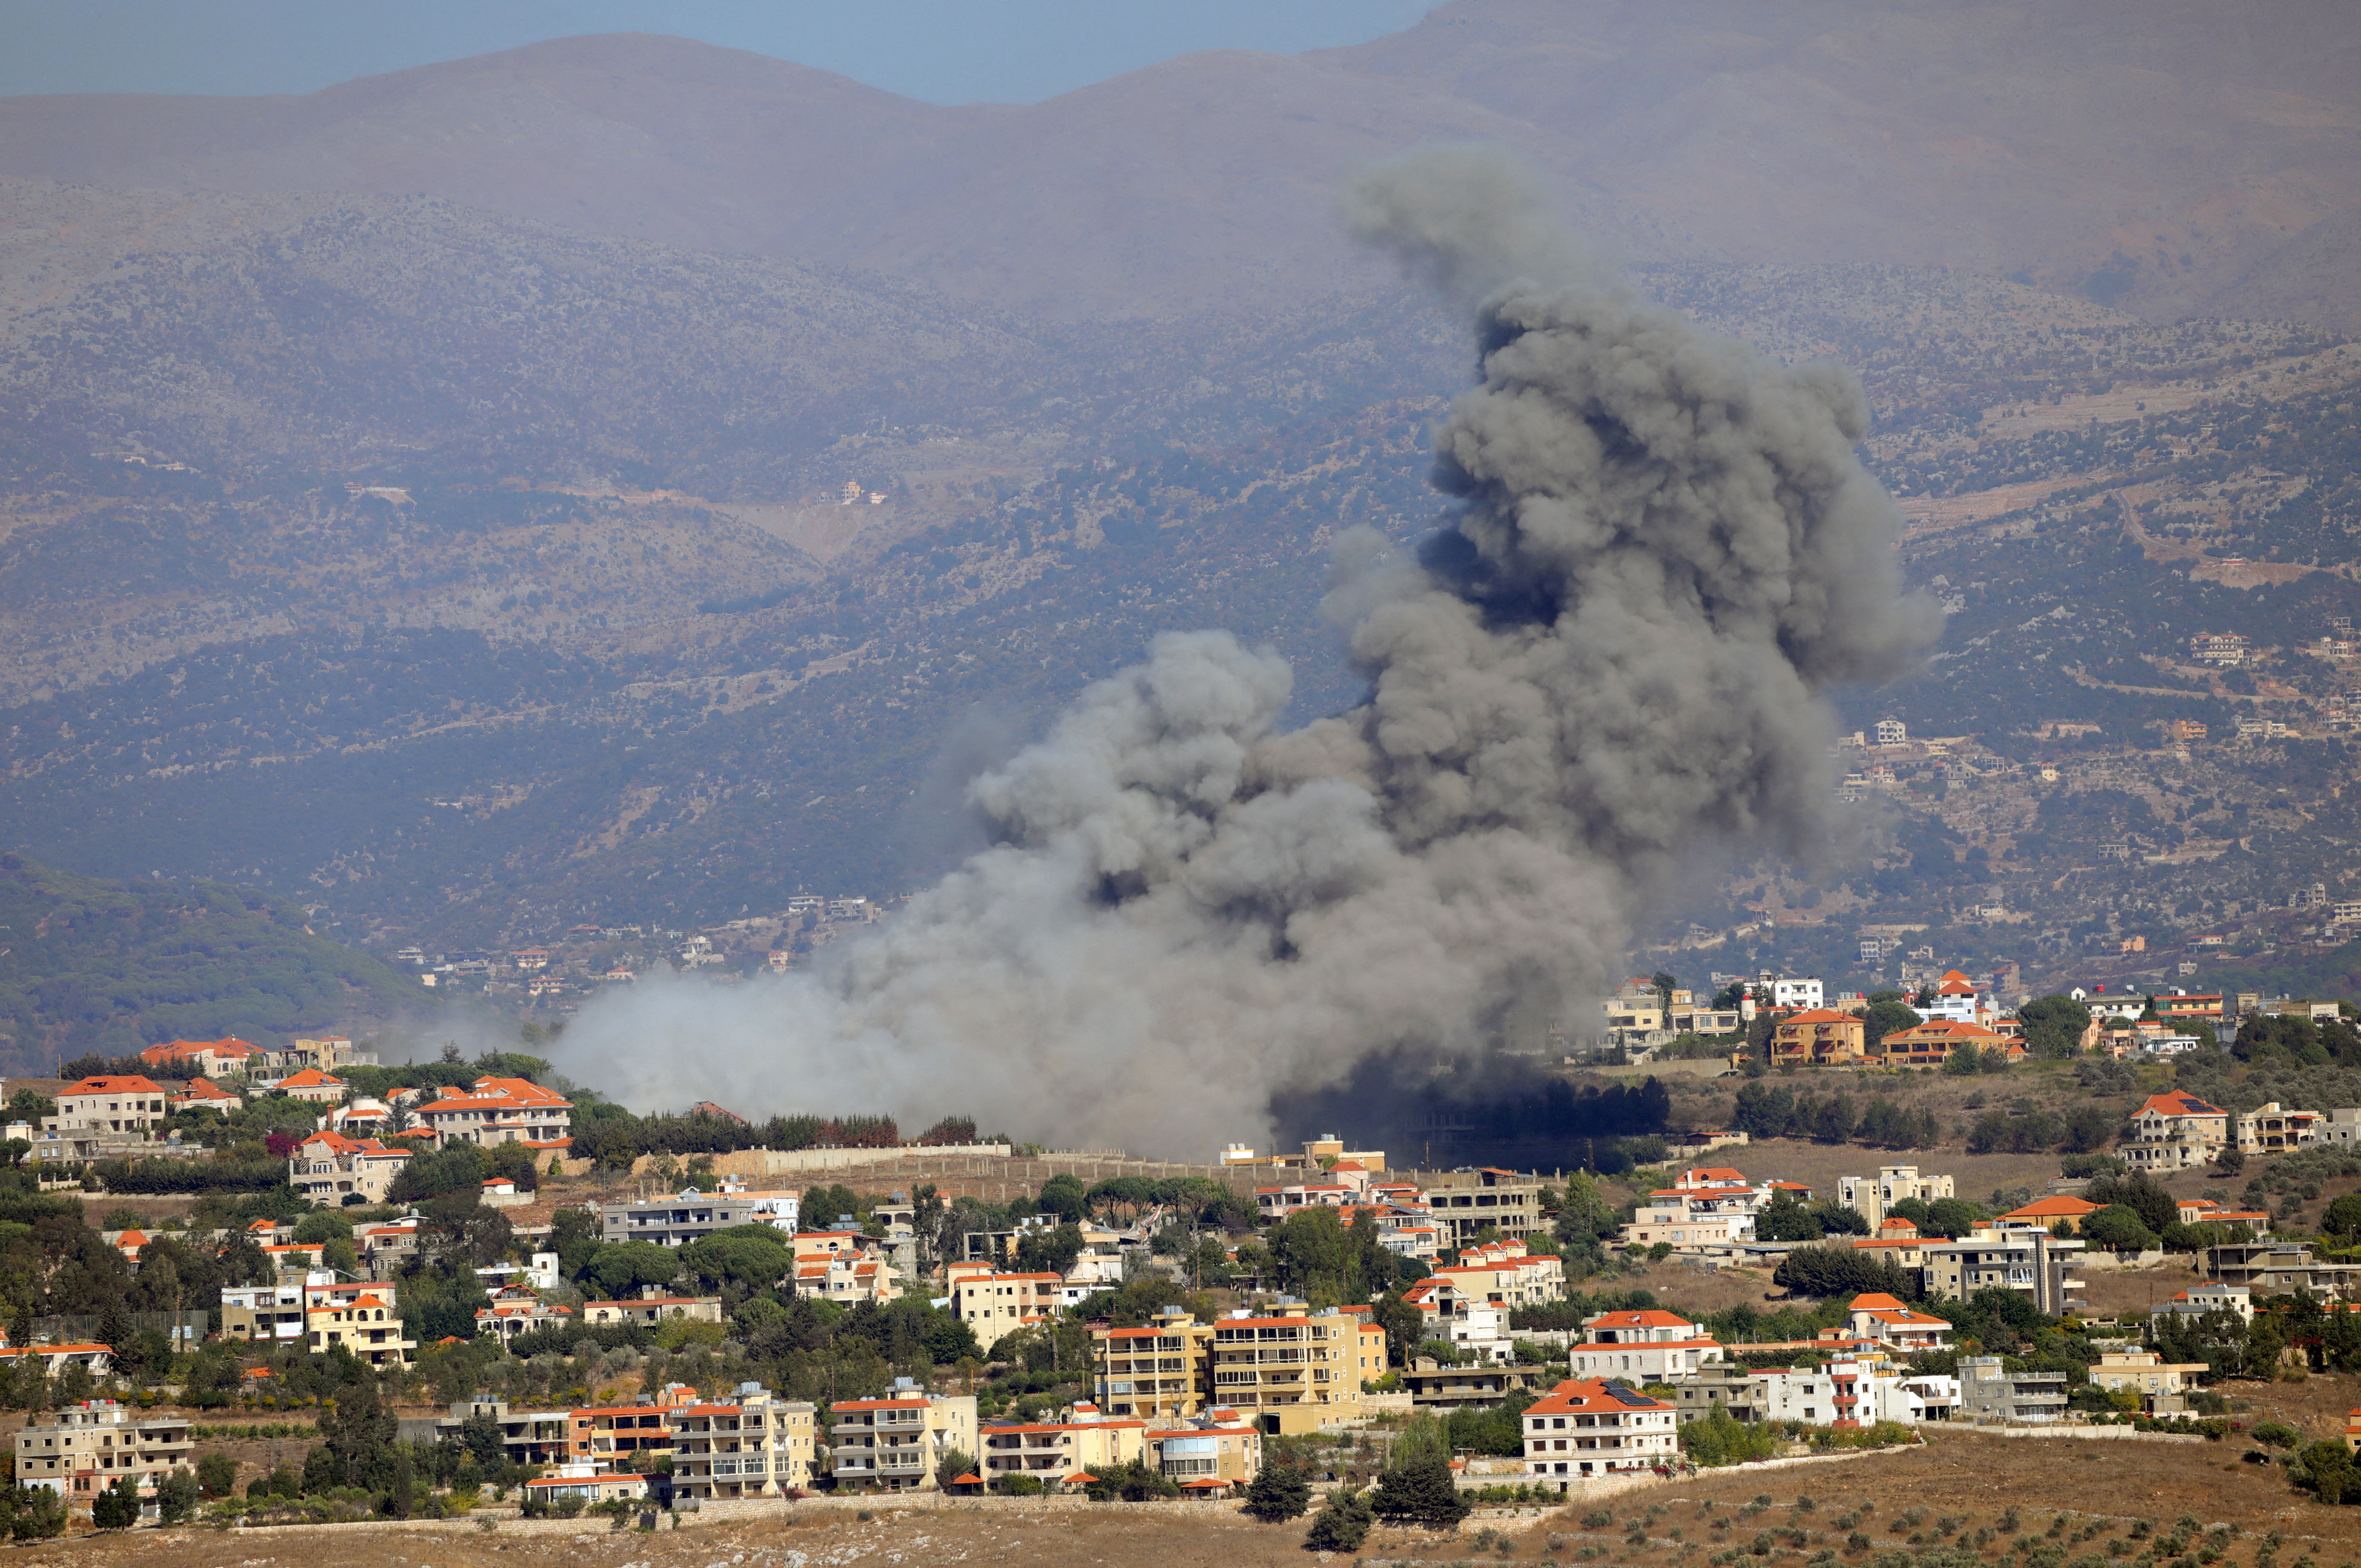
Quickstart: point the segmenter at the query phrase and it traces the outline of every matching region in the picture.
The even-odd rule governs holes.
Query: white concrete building
[[[1839,1203],[1861,1214],[1874,1234],[1894,1203],[1909,1199],[1926,1202],[1955,1197],[1954,1178],[1949,1175],[1922,1177],[1915,1165],[1882,1166],[1874,1177],[1845,1177],[1839,1179]]]
[[[1960,1400],[1960,1382],[1955,1376],[1905,1373],[1872,1358],[1846,1358],[1821,1363],[1815,1368],[1773,1369],[1760,1375],[1765,1420],[1788,1420],[1820,1425],[1869,1425],[1883,1420],[1910,1425],[1949,1420]]]
[[[1527,1475],[1535,1485],[1566,1493],[1580,1477],[1650,1468],[1677,1459],[1676,1409],[1616,1381],[1567,1379],[1525,1410],[1522,1420]]]
[[[1578,1376],[1637,1383],[1686,1381],[1706,1366],[1724,1360],[1724,1348],[1696,1323],[1669,1311],[1653,1309],[1598,1313],[1584,1320],[1585,1342],[1569,1346],[1571,1370]]]

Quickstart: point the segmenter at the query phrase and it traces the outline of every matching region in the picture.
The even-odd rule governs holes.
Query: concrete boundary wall
[[[970,1149],[928,1148],[864,1149],[853,1148],[788,1151],[752,1149],[714,1156],[713,1171],[758,1185],[781,1179],[791,1188],[840,1183],[865,1192],[908,1191],[923,1182],[934,1185],[942,1198],[970,1197],[994,1203],[1033,1194],[1054,1175],[1071,1175],[1087,1184],[1121,1178],[1209,1179],[1249,1198],[1255,1187],[1285,1179],[1284,1174],[1247,1168],[1131,1159],[1114,1156],[1044,1154],[1037,1157],[1015,1157],[1002,1146],[983,1146]],[[657,1157],[643,1156],[634,1163],[633,1175],[643,1179],[653,1171]]]

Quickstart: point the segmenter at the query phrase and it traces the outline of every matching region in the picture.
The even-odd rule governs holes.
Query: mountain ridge
[[[2238,283],[2311,227],[2361,205],[2361,48],[2334,5],[2273,0],[2228,15],[2183,0],[2012,6],[1837,0],[1773,8],[1708,0],[1654,5],[1455,0],[1409,29],[1364,45],[1293,56],[1219,50],[1184,56],[1029,105],[931,106],[793,63],[650,34],[584,36],[358,80],[300,97],[241,100],[62,97],[0,100],[0,174],[160,188],[434,194],[512,215],[623,237],[888,270],[961,298],[1066,321],[1261,307],[1383,284],[1384,269],[1347,247],[1328,216],[1329,192],[1353,166],[1426,141],[1483,139],[1515,147],[1549,173],[1581,226],[1631,258],[1970,265],[2171,319],[2194,313],[2244,314]],[[2280,291],[2295,308],[2335,313],[2361,291]]]

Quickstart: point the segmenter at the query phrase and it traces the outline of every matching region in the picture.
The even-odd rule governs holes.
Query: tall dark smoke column
[[[1273,728],[1289,689],[1286,665],[1216,632],[1161,637],[1146,663],[1086,691],[1049,736],[973,788],[1002,841],[918,897],[895,926],[811,975],[734,991],[660,984],[588,1011],[569,1036],[568,1069],[655,1104],[695,1099],[970,1113],[1021,1132],[1192,1155],[1265,1124],[1273,1092],[1335,1083],[1371,1056],[1409,1047],[1468,1047],[1520,1015],[1540,1017],[1602,987],[1650,891],[1703,847],[1737,840],[1792,850],[1812,839],[1828,798],[1828,687],[1891,679],[1934,634],[1937,616],[1897,593],[1894,508],[1851,455],[1868,422],[1858,384],[1837,367],[1789,368],[1698,330],[1582,258],[1517,165],[1483,150],[1444,149],[1403,159],[1356,181],[1343,204],[1356,231],[1424,272],[1474,316],[1482,372],[1437,432],[1436,483],[1458,505],[1415,562],[1390,557],[1374,534],[1343,540],[1331,604],[1372,687],[1366,706],[1285,735]]]

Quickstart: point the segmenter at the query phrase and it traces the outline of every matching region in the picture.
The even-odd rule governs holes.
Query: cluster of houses
[[[1954,1375],[1914,1371],[1907,1364],[1918,1352],[1951,1349],[1951,1325],[1888,1295],[1869,1292],[1852,1299],[1845,1324],[1803,1343],[1744,1347],[1751,1352],[1806,1353],[1806,1365],[1755,1368],[1739,1365],[1699,1324],[1661,1310],[1605,1312],[1583,1320],[1584,1341],[1568,1349],[1576,1379],[1562,1382],[1524,1411],[1526,1472],[1537,1485],[1566,1492],[1583,1478],[1665,1464],[1675,1455],[1677,1426],[1719,1410],[1741,1423],[1781,1420],[1847,1430],[1883,1421],[1910,1425],[1955,1420],[2019,1425],[2063,1420],[2071,1393],[2067,1374],[2010,1372],[2000,1356],[1961,1356]],[[2194,1378],[2208,1369],[2202,1364],[2167,1364],[2155,1353],[2123,1343],[2104,1349],[2087,1376],[2096,1387],[2133,1394],[2143,1410],[2161,1418],[2189,1415]],[[1669,1398],[1636,1391],[1648,1387],[1670,1388]]]
[[[1839,1178],[1838,1201],[1861,1214],[1872,1232],[1850,1245],[1880,1253],[1913,1277],[1923,1296],[1966,1298],[1995,1283],[2026,1295],[2044,1312],[2056,1315],[2079,1304],[2083,1282],[2074,1272],[2084,1243],[2059,1231],[2057,1199],[2039,1200],[1956,1239],[1920,1235],[1915,1223],[1890,1209],[1906,1200],[1927,1202],[1954,1196],[1952,1177],[1920,1175],[1915,1166],[1883,1167],[1874,1178]],[[1627,1246],[1667,1245],[1675,1253],[1730,1261],[1772,1261],[1796,1244],[1762,1240],[1756,1234],[1756,1220],[1772,1202],[1783,1197],[1803,1204],[1813,1201],[1813,1190],[1802,1184],[1776,1180],[1752,1181],[1731,1167],[1685,1169],[1669,1186],[1644,1194],[1618,1237]],[[2099,1206],[2067,1198],[2087,1213]]]

